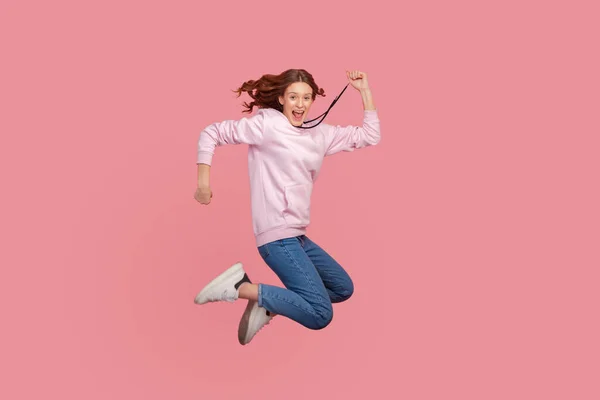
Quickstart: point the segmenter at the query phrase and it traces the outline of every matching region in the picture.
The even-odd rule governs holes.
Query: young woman
[[[349,151],[377,144],[380,140],[380,124],[367,79],[367,74],[359,71],[346,71],[349,84],[361,93],[364,111],[362,127],[319,124],[309,126],[304,122],[317,95],[324,96],[324,90],[318,87],[311,74],[302,69],[290,69],[278,75],[264,75],[260,79],[247,81],[235,91],[240,96],[244,91],[254,100],[249,104],[244,102],[245,112],[251,113],[254,106],[259,108],[254,115],[236,120],[227,120],[209,125],[200,134],[198,145],[198,185],[194,198],[204,206],[211,202],[212,194],[209,179],[211,161],[216,147],[227,144],[247,144],[253,226],[258,253],[280,279],[286,288],[251,282],[241,263],[237,263],[212,280],[194,299],[197,304],[218,301],[232,302],[240,298],[249,300],[240,322],[238,332],[239,342],[244,345],[250,342],[256,333],[276,315],[283,315],[310,329],[322,329],[331,322],[333,315],[332,304],[347,300],[353,293],[353,282],[345,270],[325,251],[305,235],[310,221],[310,202],[312,190],[324,157],[343,151]]]

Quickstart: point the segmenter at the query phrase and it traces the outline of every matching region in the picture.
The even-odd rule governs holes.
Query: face
[[[313,92],[312,88],[306,82],[297,82],[288,86],[283,96],[279,96],[279,101],[283,106],[283,113],[294,126],[301,126],[306,117],[313,102],[312,96]]]

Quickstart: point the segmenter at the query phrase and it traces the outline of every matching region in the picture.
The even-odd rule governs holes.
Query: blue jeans
[[[258,305],[273,313],[285,316],[311,329],[321,329],[329,325],[333,317],[332,303],[337,303],[347,300],[353,293],[354,288],[352,280],[344,269],[327,253],[304,235],[278,240],[258,247],[259,253],[263,259],[279,278],[286,288],[263,284],[258,284]]]

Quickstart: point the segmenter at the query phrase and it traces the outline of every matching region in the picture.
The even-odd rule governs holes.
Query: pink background
[[[2,177],[0,302],[2,309],[0,398],[7,399],[576,399],[600,399],[599,296],[599,40],[598,9],[593,1],[428,2],[210,2],[30,2],[3,0],[0,9]],[[230,91],[243,81],[290,68],[309,69],[328,96],[314,105],[312,116],[320,114],[346,84],[345,69],[367,71],[382,125],[383,138],[379,146],[327,158],[314,192],[311,237],[334,255],[353,276],[357,292],[349,302],[335,306],[334,322],[324,331],[312,331],[278,317],[245,348],[237,344],[236,329],[244,303],[194,305],[194,295],[214,276],[234,262],[243,260],[254,281],[279,282],[258,256],[252,237],[245,146],[218,148],[212,169],[213,203],[205,208],[194,202],[196,142],[202,128],[215,121],[241,118],[241,102]],[[359,94],[350,87],[330,114],[327,123],[360,124],[363,110]]]

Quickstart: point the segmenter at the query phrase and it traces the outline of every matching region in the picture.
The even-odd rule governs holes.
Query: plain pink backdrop
[[[570,1],[280,2],[100,2],[3,0],[0,9],[0,110],[2,187],[0,393],[2,399],[515,399],[600,399],[599,303],[600,217],[598,2]],[[341,262],[356,281],[353,299],[336,307],[333,323],[323,331],[311,331],[278,317],[245,348],[237,343],[236,330],[243,303],[195,306],[194,295],[213,277],[236,260],[244,262],[254,281],[279,282],[258,256],[252,235],[245,145],[217,148],[212,171],[213,203],[205,208],[194,201],[198,133],[211,122],[242,117],[241,102],[231,91],[244,81],[289,68],[309,69],[328,96],[317,101],[311,115],[319,115],[346,84],[345,69],[367,71],[381,121],[383,139],[378,146],[327,158],[315,188],[310,236]],[[362,123],[360,94],[349,87],[326,121],[342,125]]]

